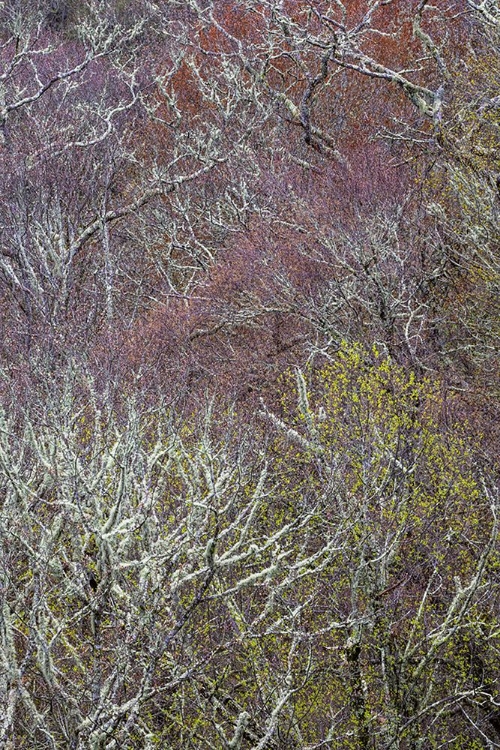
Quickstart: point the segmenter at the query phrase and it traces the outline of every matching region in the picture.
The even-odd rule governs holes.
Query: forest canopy
[[[0,3],[0,311],[0,750],[237,749],[469,750],[500,747],[499,620],[499,390],[500,10],[496,0],[244,0],[6,0]]]

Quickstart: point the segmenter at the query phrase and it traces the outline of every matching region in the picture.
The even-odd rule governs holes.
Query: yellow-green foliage
[[[474,446],[464,438],[467,429],[444,422],[440,386],[403,369],[382,350],[344,343],[324,368],[283,375],[279,413],[264,409],[259,428],[231,433],[229,412],[173,431],[167,421],[160,425],[131,420],[130,428],[98,439],[102,451],[89,451],[88,418],[75,424],[69,463],[62,453],[58,460],[65,477],[79,461],[73,492],[51,486],[46,500],[19,516],[12,491],[9,530],[25,543],[15,567],[18,587],[10,591],[12,646],[24,660],[25,643],[32,643],[24,685],[35,685],[39,711],[67,694],[77,696],[82,716],[93,712],[98,682],[116,685],[116,701],[126,705],[147,675],[151,682],[137,709],[141,721],[119,739],[123,748],[159,747],[256,747],[271,725],[270,747],[410,748],[443,746],[466,747],[470,736],[467,721],[455,709],[462,699],[486,705],[483,687],[493,690],[498,636],[491,579],[499,572],[493,545],[491,503],[474,462]]]
[[[411,738],[424,730],[418,721],[408,730],[401,729],[410,714],[421,711],[426,702],[454,695],[468,683],[467,657],[462,648],[464,633],[485,615],[471,605],[466,613],[456,607],[457,587],[470,584],[477,572],[480,556],[490,537],[493,519],[474,465],[473,446],[465,439],[467,425],[445,425],[439,384],[407,372],[376,347],[344,343],[329,363],[318,371],[284,376],[274,468],[281,481],[273,498],[278,516],[310,503],[317,503],[317,521],[309,527],[311,546],[315,536],[338,535],[339,553],[313,582],[302,586],[298,598],[311,595],[318,613],[328,611],[330,619],[357,621],[358,625],[333,631],[322,639],[325,657],[316,662],[319,685],[326,674],[331,688],[327,687],[306,721],[311,741],[329,702],[337,707],[362,700],[347,725],[353,734],[353,747],[361,746],[365,731],[386,738]],[[353,637],[359,643],[358,672],[346,660],[346,650]],[[329,619],[317,613],[307,620],[310,628]],[[332,675],[329,658],[335,659],[335,670],[345,687],[341,688]],[[300,715],[303,698],[297,695],[296,709]],[[443,669],[443,662],[456,665],[454,670]]]
[[[308,392],[301,386],[294,388],[291,374],[284,381],[286,392],[282,402],[285,423],[303,437],[303,444],[287,433],[279,439],[291,445],[278,461],[289,473],[295,460],[316,465],[319,476],[336,471],[342,482],[342,492],[352,504],[367,502],[367,508],[377,509],[384,519],[400,508],[404,497],[407,512],[410,494],[415,512],[414,523],[428,506],[435,507],[453,497],[466,498],[472,507],[479,491],[472,469],[471,451],[465,439],[465,426],[443,430],[440,425],[442,405],[438,384],[433,384],[427,379],[418,380],[412,372],[408,373],[375,347],[369,350],[360,345],[343,343],[333,361],[317,372],[310,374]]]

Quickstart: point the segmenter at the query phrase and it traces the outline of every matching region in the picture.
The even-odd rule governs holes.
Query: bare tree
[[[282,417],[264,407],[262,414],[267,436],[240,430],[233,413],[217,420],[214,404],[194,420],[177,424],[175,415],[160,406],[146,411],[131,396],[120,412],[96,393],[92,380],[70,373],[27,413],[3,412],[0,455],[2,479],[2,745],[28,743],[34,748],[151,747],[158,741],[194,747],[318,747],[325,742],[353,741],[357,747],[403,747],[453,733],[474,738],[474,722],[494,741],[495,684],[487,669],[498,640],[493,582],[489,567],[497,542],[495,488],[474,473],[472,455],[460,437],[439,431],[437,394],[380,355],[359,349],[344,349],[318,377],[316,395],[310,397],[305,379],[298,375],[297,408],[285,390]],[[474,497],[474,509],[465,509],[465,495]],[[472,666],[484,664],[483,677]]]
[[[289,677],[272,685],[260,680],[260,689],[272,707],[261,722],[251,721],[245,702],[232,704],[228,720],[221,714],[214,736],[236,747],[249,735],[262,748],[272,739],[297,687],[292,656],[303,640],[314,638],[314,628],[302,636],[298,623],[309,606],[309,597],[292,608],[285,601],[293,590],[319,573],[338,552],[342,528],[318,544],[310,542],[308,528],[319,512],[314,503],[278,520],[271,505],[275,482],[264,455],[242,437],[235,443],[228,431],[215,438],[210,410],[196,430],[177,429],[166,411],[139,412],[131,401],[121,418],[99,405],[90,380],[75,388],[79,379],[70,374],[59,393],[21,420],[3,413],[1,467],[5,489],[2,504],[2,712],[1,747],[28,741],[32,747],[152,747],[156,736],[183,737],[191,725],[188,711],[184,726],[176,727],[174,717],[184,691],[206,702],[210,683],[209,672],[258,635],[258,631],[290,633]],[[216,716],[225,702],[224,690],[210,692]],[[247,591],[252,610],[240,611]]]

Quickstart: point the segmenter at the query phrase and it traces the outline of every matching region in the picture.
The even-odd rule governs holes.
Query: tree
[[[225,59],[212,68],[193,51],[196,28],[187,34],[189,18],[174,7],[158,7],[144,2],[131,5],[127,13],[89,1],[68,15],[61,30],[48,27],[45,7],[4,9],[3,81],[5,146],[1,156],[6,174],[1,225],[0,281],[5,312],[5,345],[11,361],[17,345],[23,359],[28,351],[35,361],[40,340],[50,342],[51,360],[65,360],[65,352],[92,349],[101,338],[116,338],[155,304],[165,304],[172,297],[187,296],[214,261],[221,232],[229,232],[246,209],[235,202],[236,192],[253,179],[254,169],[248,144],[250,131],[259,127],[267,115],[250,109],[245,88],[238,84],[237,71],[227,68]],[[234,188],[226,165],[239,174]],[[154,57],[158,44],[162,45],[162,64]],[[203,115],[192,112],[195,100]]]
[[[199,706],[183,708],[180,726],[175,716],[181,702],[205,699],[211,683],[207,674],[251,638],[251,628],[239,614],[238,601],[248,595],[255,626],[267,615],[287,629],[299,613],[274,613],[274,598],[325,565],[336,549],[332,538],[314,549],[297,548],[297,541],[317,514],[314,505],[279,521],[268,516],[273,484],[264,455],[241,437],[236,443],[227,430],[217,439],[213,437],[210,411],[197,429],[177,428],[166,410],[139,413],[131,400],[122,417],[99,405],[91,384],[70,373],[59,390],[19,425],[14,415],[3,414],[1,468],[5,488],[2,505],[2,680],[1,745],[62,748],[154,747],[155,738],[198,743]],[[275,733],[278,720],[295,688],[282,685],[278,697],[263,683],[273,709],[251,732],[263,746]],[[249,733],[244,705],[237,715],[212,726],[216,738],[234,735],[234,747]],[[298,644],[290,644],[290,659]]]
[[[404,747],[456,735],[471,742],[477,731],[455,709],[463,710],[486,733],[494,736],[496,689],[489,668],[498,639],[494,585],[497,528],[495,491],[473,469],[473,454],[460,436],[439,427],[439,397],[429,384],[415,380],[380,353],[344,346],[326,369],[317,373],[315,394],[308,395],[305,379],[299,374],[297,408],[284,387],[282,417],[263,409],[267,438],[241,429],[230,411],[217,420],[213,406],[198,418],[178,424],[174,414],[159,407],[146,412],[132,396],[120,412],[100,398],[91,381],[71,373],[26,415],[3,412],[0,464],[4,489],[2,512],[2,742],[19,746],[65,748],[153,747],[156,742],[196,747],[316,747],[327,741],[372,748]]]
[[[283,436],[278,449],[284,466],[293,461],[303,475],[302,493],[312,492],[322,500],[323,535],[331,528],[343,528],[343,543],[321,584],[329,617],[340,623],[322,645],[332,654],[333,667],[321,651],[312,657],[327,670],[321,690],[330,707],[320,700],[319,712],[336,717],[322,738],[312,732],[306,741],[316,748],[322,740],[357,748],[427,747],[445,741],[456,747],[471,746],[478,733],[497,742],[497,689],[483,671],[477,669],[475,648],[484,654],[478,663],[487,664],[497,649],[495,564],[498,534],[496,489],[475,469],[474,458],[456,425],[444,432],[440,424],[442,404],[437,389],[407,373],[379,351],[343,345],[327,366],[306,381],[300,372],[297,377],[297,407],[291,422],[291,396],[285,395],[283,417],[267,414]]]
[[[496,409],[496,373],[498,260],[497,107],[498,18],[492,3],[465,2],[458,7],[394,0],[304,4],[285,2],[27,2],[15,0],[0,7],[0,73],[3,134],[0,269],[1,346],[0,420],[0,747],[72,748],[316,748],[331,746],[371,750],[499,745],[497,439],[486,407]]]

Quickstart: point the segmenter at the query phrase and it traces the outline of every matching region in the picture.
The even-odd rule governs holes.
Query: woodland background
[[[500,748],[498,469],[499,407],[500,8],[495,0],[407,0],[5,0],[0,3],[0,500],[0,749],[129,750],[163,748],[416,750]]]

